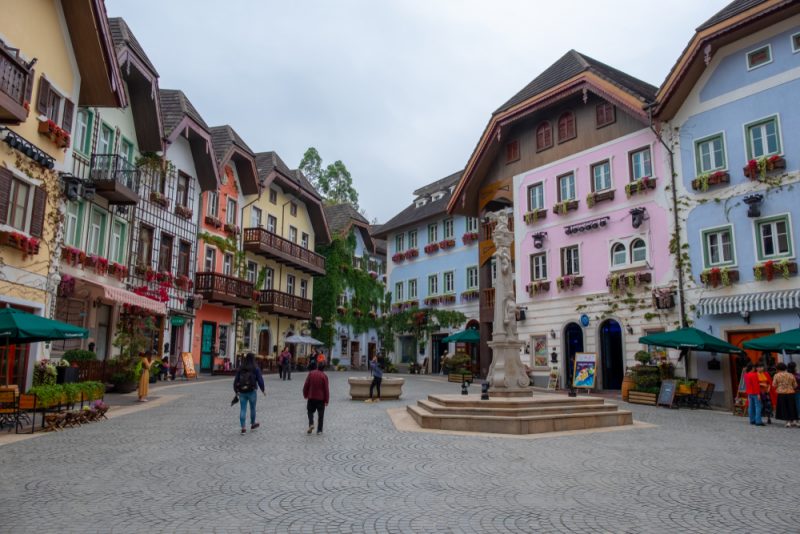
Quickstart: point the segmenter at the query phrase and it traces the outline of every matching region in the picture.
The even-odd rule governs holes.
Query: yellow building
[[[0,140],[0,239],[0,306],[11,306],[52,318],[58,281],[58,255],[63,217],[63,186],[58,173],[72,171],[72,140],[77,106],[121,107],[126,103],[103,2],[99,0],[80,1],[28,0],[24,2],[0,0]],[[41,343],[12,349],[2,369],[4,379],[24,387],[30,384],[31,372],[35,360],[48,356]]]
[[[312,302],[314,276],[325,275],[325,258],[313,251],[316,243],[329,243],[330,235],[323,211],[321,198],[309,181],[297,170],[291,170],[274,151],[255,154],[259,176],[264,185],[259,195],[245,196],[243,206],[243,245],[249,265],[259,273],[266,267],[266,274],[260,288],[258,307],[260,314],[260,320],[244,323],[241,340],[241,351],[251,350],[272,359],[282,348],[288,336],[301,333],[313,319]]]

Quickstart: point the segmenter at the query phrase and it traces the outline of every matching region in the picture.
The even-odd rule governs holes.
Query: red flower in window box
[[[92,256],[93,260],[93,264],[95,273],[99,275],[104,275],[107,273],[109,264],[107,259],[99,256]]]
[[[11,232],[9,233],[3,233],[4,237],[3,243],[22,251],[23,255],[23,259],[27,259],[29,256],[33,256],[39,252],[40,241],[36,238],[32,237],[16,232]]]
[[[395,253],[392,257],[392,261],[395,263],[402,263],[405,259],[405,254],[401,252],[397,252],[399,253]]]
[[[240,228],[236,225],[228,223],[225,223],[224,227],[224,231],[227,233],[234,235],[238,235],[240,232]]]
[[[404,255],[406,259],[410,259],[418,257],[419,253],[418,249],[414,248],[407,250],[404,254]]]
[[[425,244],[424,250],[426,254],[432,254],[438,251],[439,249],[439,244],[437,243],[430,243],[426,245]]]
[[[479,236],[480,235],[476,232],[466,232],[462,237],[462,242],[466,245],[468,245],[478,240]]]
[[[147,282],[151,282],[156,279],[156,272],[150,268],[146,266],[144,273],[145,278]]]
[[[109,274],[114,275],[118,280],[123,281],[127,277],[128,273],[128,268],[120,263],[114,262],[109,265],[108,270]]]
[[[193,282],[188,276],[184,275],[180,275],[175,278],[174,284],[177,288],[188,291],[191,291],[193,287]]]
[[[185,206],[180,205],[176,205],[174,210],[175,214],[186,219],[192,219],[193,211],[189,208]]]
[[[453,248],[455,245],[455,240],[453,239],[446,239],[438,243],[439,247],[439,248],[444,250],[446,249]]]
[[[173,277],[172,274],[166,271],[162,272],[160,272],[156,273],[155,277],[156,281],[160,282],[161,283],[170,283],[170,285],[173,281]]]
[[[221,228],[223,225],[222,221],[218,218],[210,215],[206,215],[204,220],[206,224],[212,226],[216,228]]]
[[[66,263],[70,264],[74,267],[77,267],[79,263],[83,264],[85,257],[85,253],[77,248],[69,246],[63,246],[62,249],[62,257]]]

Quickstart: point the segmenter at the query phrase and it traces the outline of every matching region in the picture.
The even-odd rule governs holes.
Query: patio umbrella
[[[686,327],[673,331],[656,333],[638,338],[640,343],[647,345],[666,347],[677,349],[686,350],[686,375],[688,378],[688,355],[691,350],[695,350],[708,352],[731,353],[745,353],[742,349],[693,327]]]
[[[444,338],[442,341],[447,343],[451,342],[474,343],[478,343],[480,340],[480,335],[478,329],[469,328],[463,331],[455,333],[449,336]]]
[[[772,352],[800,352],[800,328],[746,341],[743,345],[744,349]]]
[[[0,338],[4,341],[5,349],[4,353],[5,359],[2,368],[4,372],[4,380],[7,384],[9,371],[6,367],[10,361],[8,357],[9,346],[20,344],[67,339],[86,338],[89,330],[58,321],[49,319],[13,308],[2,308],[0,312]]]

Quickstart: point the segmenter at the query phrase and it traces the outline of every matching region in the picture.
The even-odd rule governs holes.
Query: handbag
[[[238,392],[231,401],[231,406],[233,406],[239,402],[239,397]]]

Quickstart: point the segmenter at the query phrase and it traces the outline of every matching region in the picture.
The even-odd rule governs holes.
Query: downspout
[[[654,134],[665,149],[669,155],[670,182],[675,233],[674,235],[676,255],[676,266],[678,270],[678,296],[680,315],[680,324],[681,328],[687,327],[684,291],[685,288],[681,238],[680,235],[680,227],[678,211],[678,202],[676,182],[676,174],[674,166],[674,152],[663,139],[661,135],[655,128],[653,123],[652,110],[654,103],[649,103],[647,107],[649,122],[649,127]]]

